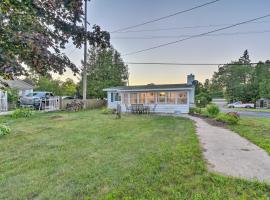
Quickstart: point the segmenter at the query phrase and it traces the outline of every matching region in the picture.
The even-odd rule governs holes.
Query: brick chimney
[[[191,74],[189,75],[187,75],[187,83],[188,85],[192,85],[194,80],[195,80],[195,75]]]

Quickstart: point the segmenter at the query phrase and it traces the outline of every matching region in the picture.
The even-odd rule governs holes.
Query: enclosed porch
[[[137,109],[139,113],[147,113],[151,112],[164,113],[188,113],[189,109],[189,91],[150,91],[125,92],[116,92],[111,95],[113,96],[116,104],[119,103],[123,112],[134,112],[135,109]]]

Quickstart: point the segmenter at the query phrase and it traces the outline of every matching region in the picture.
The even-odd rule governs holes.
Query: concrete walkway
[[[203,120],[199,118],[190,116],[186,116],[196,122],[197,129],[197,134],[199,137],[200,142],[203,149],[203,154],[208,163],[208,168],[212,171],[220,173],[225,175],[243,178],[251,179],[255,179],[266,182],[270,183],[270,156],[263,150],[257,146],[250,142],[244,138],[233,132],[224,128],[213,126],[209,124]]]

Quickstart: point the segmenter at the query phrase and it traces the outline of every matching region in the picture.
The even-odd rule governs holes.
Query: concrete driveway
[[[248,111],[240,110],[232,108],[228,108],[220,107],[220,110],[223,112],[236,112],[240,114],[240,116],[249,117],[265,118],[270,118],[270,112],[264,112],[253,110]]]
[[[270,156],[262,149],[244,138],[233,132],[229,130],[220,127],[216,127],[209,124],[202,119],[195,117],[189,116],[185,116],[191,119],[196,122],[196,132],[199,137],[200,143],[203,149],[203,154],[208,163],[208,168],[212,171],[220,173],[225,175],[247,179],[264,181],[270,183]]]

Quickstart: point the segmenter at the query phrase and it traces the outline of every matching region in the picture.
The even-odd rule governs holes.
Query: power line
[[[131,39],[160,39],[173,38],[190,37],[193,35],[179,35],[177,36],[170,35],[166,36],[147,36],[135,37],[137,36],[131,37],[114,37],[110,39],[122,39],[126,40]],[[243,35],[256,34],[269,33],[270,31],[270,30],[266,30],[262,31],[257,31],[241,32],[225,33],[215,34],[211,34],[205,35],[206,37],[215,36],[224,36],[239,35]]]
[[[262,64],[266,64],[264,63],[258,62],[245,64],[243,63],[180,63],[164,62],[125,62],[126,64],[133,65],[166,65],[183,66],[181,65],[188,66],[214,66],[231,65],[251,65]]]
[[[207,28],[212,27],[216,27],[232,25],[227,23],[228,24],[218,24],[202,25],[189,26],[177,27],[164,28],[150,29],[133,30],[131,30],[118,32],[114,32],[114,34],[118,34],[131,33],[148,32],[154,32],[161,31],[174,30],[191,29]],[[250,22],[250,24],[253,24],[266,23],[270,22],[270,21],[260,21],[258,22]]]
[[[225,30],[234,27],[244,24],[261,19],[265,18],[270,16],[270,14],[263,16],[249,20],[238,23],[232,25],[217,29],[210,31],[195,35],[193,35],[189,37],[182,39],[166,43],[152,47],[136,51],[123,55],[125,56],[135,54],[136,54],[147,51],[162,47],[177,43],[185,41],[185,40],[189,40],[193,38],[201,37],[205,35],[223,30]]]
[[[113,33],[126,30],[141,26],[155,22],[165,19],[181,14],[197,9],[211,4],[215,3],[219,1],[222,1],[220,0],[213,0],[215,1],[208,2],[191,8],[184,10],[168,15],[158,18],[151,20],[138,24],[122,28],[112,31],[110,32]]]

